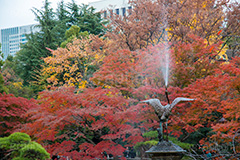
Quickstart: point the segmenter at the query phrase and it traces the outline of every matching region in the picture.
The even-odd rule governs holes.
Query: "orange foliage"
[[[88,37],[80,39],[76,39],[73,43],[69,43],[66,48],[59,48],[56,50],[51,52],[52,56],[44,58],[46,65],[42,71],[43,76],[47,77],[47,82],[52,86],[77,86],[80,88],[85,88],[89,81],[89,77],[94,70],[100,65],[103,58],[106,54],[106,46],[107,40],[104,40],[95,35],[91,35]]]
[[[161,0],[152,1],[146,0],[131,0],[130,3],[133,7],[128,12],[132,13],[123,18],[117,15],[111,16],[110,18],[111,22],[110,26],[114,26],[114,29],[107,33],[106,37],[108,37],[123,49],[128,49],[132,51],[139,49],[143,49],[150,45],[155,45],[163,41],[166,33],[163,31],[167,31],[168,41],[170,41],[174,44],[179,41],[185,41],[189,42],[191,38],[189,35],[194,34],[205,39],[208,43],[208,44],[216,42],[222,38],[221,36],[217,36],[219,29],[222,25],[226,16],[223,11],[223,8],[226,7],[227,0],[211,1],[213,0],[182,0],[178,1],[174,0],[167,0],[169,1]],[[231,30],[226,30],[225,33],[226,34]]]

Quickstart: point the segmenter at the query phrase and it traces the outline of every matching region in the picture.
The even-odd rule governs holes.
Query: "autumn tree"
[[[210,44],[217,42],[223,37],[218,36],[219,32],[223,28],[224,20],[227,16],[223,9],[228,8],[226,0],[215,1],[207,0],[187,0],[179,1],[173,0],[167,1],[159,0],[155,1],[139,0],[133,0],[129,3],[133,8],[129,10],[127,15],[123,17],[116,15],[109,17],[111,21],[112,30],[106,35],[113,40],[115,40],[122,48],[127,49],[133,50],[140,49],[144,48],[149,45],[155,45],[162,41],[166,41],[165,35],[169,36],[167,40],[172,42],[174,44],[179,41],[188,41],[192,39],[187,36],[194,34],[203,38]],[[236,7],[236,5],[232,5]],[[227,34],[227,30],[225,33]],[[227,29],[231,30],[230,28]]]
[[[44,60],[47,66],[43,70],[43,75],[47,75],[47,83],[53,86],[60,86],[64,85],[69,86],[76,86],[80,88],[85,88],[86,84],[90,83],[89,79],[92,75],[98,68],[102,60],[106,53],[106,47],[108,42],[97,36],[91,35],[80,39],[76,39],[71,43],[67,44],[66,48],[59,48],[52,52],[52,56],[46,57]]]
[[[107,56],[103,59],[103,64],[101,65],[99,70],[95,73],[94,74],[93,78],[91,79],[96,85],[106,87],[115,87],[119,89],[129,89],[134,88],[136,87],[138,82],[137,83],[138,72],[136,68],[138,63],[138,58],[140,58],[140,54],[139,56],[137,52],[132,52],[128,50],[120,50],[116,52],[113,52]]]
[[[17,74],[16,73],[18,69],[17,66],[19,66],[15,63],[17,63],[14,58],[13,56],[8,56],[6,60],[3,62],[5,62],[2,68],[1,72],[3,76],[4,80],[4,84],[7,89],[9,94],[14,94],[14,96],[18,97],[22,97],[27,98],[29,99],[34,97],[37,94],[34,94],[33,90],[28,86],[24,86],[23,83],[23,79]]]
[[[32,136],[36,137],[37,141],[42,143],[52,155],[61,155],[68,156],[74,159],[81,157],[85,159],[96,158],[103,158],[106,156],[102,153],[117,155],[122,155],[124,150],[123,146],[127,144],[132,145],[141,140],[138,129],[132,125],[137,122],[136,113],[133,108],[129,107],[129,102],[120,93],[118,89],[114,88],[104,88],[98,87],[96,88],[90,88],[85,90],[80,94],[74,94],[74,88],[64,88],[54,91],[44,91],[39,96],[39,106],[36,107],[28,112],[26,116],[31,118],[32,122],[23,125],[21,130]]]
[[[13,132],[14,130],[18,125],[27,121],[27,120],[28,119],[23,116],[26,112],[28,110],[36,105],[34,101],[35,100],[28,100],[24,98],[20,97],[15,97],[14,95],[10,94],[0,94],[0,111],[1,116],[0,121],[1,119],[0,128],[0,135],[3,136],[8,135],[8,134]]]
[[[170,13],[169,26],[170,40],[179,41],[184,41],[188,40],[188,35],[190,34],[194,34],[203,38],[207,40],[208,44],[217,42],[220,38],[221,37],[217,37],[217,33],[218,33],[223,24],[223,21],[225,17],[224,10],[225,5],[226,7],[227,1],[225,0],[216,1],[206,0],[198,0],[194,1],[186,0],[182,0],[184,1],[179,1],[171,7],[169,9]]]
[[[189,38],[190,42],[187,43],[185,42],[182,43],[180,42],[173,47],[173,54],[172,52],[173,59],[175,64],[171,67],[173,67],[172,71],[171,80],[173,81],[172,85],[179,86],[177,87],[183,88],[194,82],[198,79],[202,79],[208,76],[209,75],[214,75],[215,71],[214,70],[220,66],[222,62],[217,60],[216,61],[216,56],[223,51],[221,50],[222,42],[220,41],[216,44],[208,45],[206,40],[194,35],[190,35]]]
[[[132,9],[128,9],[128,15],[122,18],[122,17],[118,15],[114,15],[110,17],[111,22],[109,25],[111,30],[107,34],[106,36],[112,39],[124,49],[128,49],[132,51],[139,49],[145,48],[147,45],[160,43],[164,36],[164,31],[166,28],[166,13],[163,13],[164,9],[164,6],[160,4],[156,1],[146,1],[142,0],[140,1],[131,1],[130,5],[133,5]]]
[[[227,8],[226,24],[226,25],[222,32],[221,31],[222,39],[226,40],[225,41],[225,45],[227,45],[229,49],[228,51],[228,55],[231,59],[231,57],[239,56],[240,52],[239,48],[240,44],[239,36],[240,34],[240,28],[238,24],[239,23],[240,11],[240,3],[236,1],[231,3],[230,3]]]
[[[237,136],[239,131],[239,114],[238,116],[239,108],[239,70],[239,58],[237,57],[230,61],[230,63],[222,65],[218,68],[215,68],[215,75],[210,75],[203,79],[199,79],[195,82],[185,88],[183,94],[195,96],[196,100],[197,101],[190,106],[182,110],[182,114],[181,119],[186,123],[197,128],[202,128],[207,127],[212,129],[207,132],[205,139],[200,140],[200,144],[216,153],[217,151],[213,149],[218,146],[215,144],[229,146],[229,154],[235,154],[239,153],[239,136]],[[191,127],[187,128],[187,134],[193,133],[197,131]]]

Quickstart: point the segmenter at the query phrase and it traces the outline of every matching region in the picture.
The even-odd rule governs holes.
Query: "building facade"
[[[38,29],[34,28],[34,25],[25,25],[27,26],[23,26],[15,27],[11,28],[1,29],[0,33],[1,43],[2,45],[1,50],[3,54],[4,58],[3,57],[4,61],[6,59],[8,55],[13,55],[18,51],[20,50],[20,44],[25,44],[27,41],[26,34],[30,34],[32,32],[36,32],[37,30]]]
[[[102,12],[102,18],[107,18],[107,16],[112,16],[110,15],[114,13],[121,16],[124,16],[129,13],[126,13],[133,8],[128,4],[129,0],[101,0],[99,1],[89,3],[89,6],[94,6],[92,7],[96,8],[96,12]]]

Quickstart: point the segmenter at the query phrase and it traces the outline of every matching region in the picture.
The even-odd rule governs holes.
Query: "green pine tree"
[[[81,13],[79,18],[78,19],[78,25],[81,29],[82,32],[87,31],[91,34],[100,35],[98,34],[102,35],[104,34],[106,29],[104,27],[107,23],[107,21],[106,21],[101,18],[101,14],[99,12],[95,12],[95,8],[87,6],[89,5],[83,5],[81,7]]]
[[[20,160],[34,160],[38,159],[41,160],[45,160],[50,158],[50,154],[39,144],[31,140],[30,136],[28,134],[19,132],[16,132],[7,137],[1,138],[0,139],[0,148],[2,151],[0,155],[1,157],[5,159]]]
[[[1,72],[3,64],[4,64],[3,59],[3,55],[0,49],[0,94],[1,93],[5,93],[3,92],[8,93],[8,90],[4,84],[4,79]],[[0,44],[0,48],[1,48],[1,42]]]
[[[63,35],[59,35],[59,34],[64,31],[59,32],[59,29],[57,21],[55,17],[55,14],[50,6],[50,3],[46,0],[45,1],[43,9],[44,10],[40,10],[36,8],[32,10],[34,13],[39,24],[39,25],[35,26],[41,30],[38,32],[29,34],[27,37],[28,41],[17,54],[15,58],[18,63],[18,67],[19,69],[17,72],[24,81],[24,85],[29,85],[31,81],[35,81],[37,76],[40,71],[41,67],[43,64],[43,58],[48,56],[52,53],[46,48],[54,49],[52,50],[57,49],[57,46],[59,46],[61,42],[61,38],[58,37],[64,37],[64,32]]]

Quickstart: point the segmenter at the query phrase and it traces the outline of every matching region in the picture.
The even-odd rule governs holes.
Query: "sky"
[[[0,29],[2,29],[20,26],[32,24],[36,24],[35,17],[32,11],[30,10],[34,7],[38,9],[40,9],[43,7],[44,1],[45,0],[0,0]],[[51,6],[54,10],[57,8],[57,4],[62,0],[49,0],[50,3],[51,1]],[[75,0],[76,3],[80,5],[81,3],[88,4],[89,2],[93,2],[98,0]],[[71,2],[71,0],[64,0],[65,3]]]

